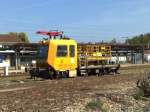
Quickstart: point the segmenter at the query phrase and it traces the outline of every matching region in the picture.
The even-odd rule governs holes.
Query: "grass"
[[[103,102],[99,99],[95,99],[97,100],[93,100],[89,102],[86,106],[86,108],[91,110],[94,111],[107,112],[107,111],[104,107],[104,103],[101,103]]]
[[[144,92],[143,89],[138,89],[136,94],[134,96],[135,99],[138,100],[142,100],[144,96]]]
[[[137,81],[137,86],[138,90],[134,97],[136,100],[141,100],[145,97],[146,98],[150,98],[150,72],[145,72],[144,75],[145,76]]]

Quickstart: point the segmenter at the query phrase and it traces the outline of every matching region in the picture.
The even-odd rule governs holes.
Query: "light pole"
[[[126,40],[130,39],[127,37],[120,37],[124,39],[124,43],[127,44],[129,43],[126,43]]]

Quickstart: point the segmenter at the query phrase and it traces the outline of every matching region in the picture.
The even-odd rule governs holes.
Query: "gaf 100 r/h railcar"
[[[72,39],[62,37],[62,33],[60,32],[53,31],[51,32],[38,32],[38,33],[51,36],[50,37],[50,39],[45,41],[41,41],[41,43],[39,47],[38,48],[38,53],[36,65],[31,68],[30,67],[30,72],[31,76],[35,75],[36,76],[48,75],[46,76],[52,78],[67,77],[76,77],[77,75],[81,75],[81,76],[97,74],[98,75],[102,75],[106,73],[110,73],[111,72],[116,73],[120,66],[116,65],[109,65],[107,64],[108,62],[111,58],[111,46],[107,45],[83,44],[79,44],[77,45],[76,41]],[[56,38],[56,36],[60,36],[60,39]]]

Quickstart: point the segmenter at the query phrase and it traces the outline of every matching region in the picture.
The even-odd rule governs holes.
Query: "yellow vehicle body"
[[[48,56],[47,61],[48,65],[49,65],[56,71],[68,71],[75,70],[77,67],[77,43],[73,40],[69,39],[71,40],[63,39],[54,39],[56,40],[51,40],[47,43],[48,45]],[[72,51],[73,52],[75,53],[71,54],[71,48],[73,48],[74,51]],[[65,49],[65,51],[61,51],[63,50],[64,47]]]
[[[71,39],[53,39],[45,42],[43,41],[41,46],[39,48],[39,59],[37,62],[37,67],[41,72],[43,68],[44,69],[46,70],[48,74],[52,74],[49,76],[53,76],[55,77],[67,74],[67,77],[76,77],[78,72],[81,75],[91,73],[94,71],[95,73],[99,72],[99,73],[103,71],[100,65],[103,64],[111,59],[111,46],[107,45],[78,45],[78,48],[76,41]],[[91,66],[93,67],[95,68],[91,68]]]

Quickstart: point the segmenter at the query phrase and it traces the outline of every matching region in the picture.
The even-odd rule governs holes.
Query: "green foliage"
[[[106,112],[108,111],[104,108],[104,104],[98,99],[94,100],[93,100],[86,105],[86,108],[92,110],[93,111],[97,111]]]
[[[145,97],[150,98],[150,73],[145,73],[145,76],[139,80],[137,82],[137,86],[139,90],[138,91],[135,97],[137,99],[142,99],[140,98]]]
[[[47,41],[48,39],[49,38],[44,38],[41,40],[43,40]]]
[[[29,40],[27,34],[23,32],[22,32],[18,34],[18,38],[19,38],[23,41],[21,42],[28,43],[29,43]]]
[[[11,35],[17,36],[18,33],[14,32],[9,32],[10,36]]]
[[[18,33],[16,32],[11,32],[8,34],[13,35],[14,35],[19,38],[20,38],[22,42],[27,43],[29,43],[29,40],[27,34],[23,32]]]
[[[134,37],[130,39],[127,39],[126,42],[128,44],[132,44],[130,45],[134,44],[132,45],[139,44],[149,44],[150,42],[150,33],[145,33],[147,34],[142,34]]]
[[[144,91],[142,89],[138,89],[136,94],[134,96],[135,99],[138,100],[142,100],[142,99],[144,96]]]

